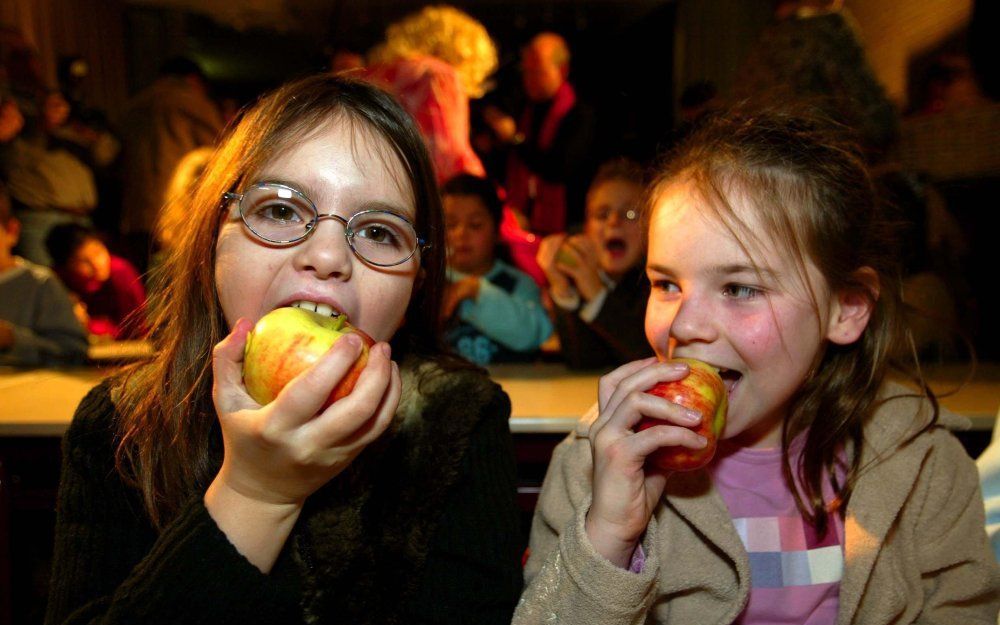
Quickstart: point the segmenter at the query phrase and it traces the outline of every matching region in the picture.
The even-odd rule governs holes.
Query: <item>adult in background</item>
[[[163,202],[164,193],[178,161],[192,149],[215,144],[223,126],[223,120],[216,106],[209,97],[206,78],[197,63],[188,58],[176,57],[164,62],[157,81],[137,94],[127,105],[121,123],[123,142],[123,198],[121,230],[130,248],[130,256],[144,271],[149,251],[152,231]]]
[[[484,116],[500,140],[512,146],[507,168],[508,204],[521,215],[528,228],[537,233],[550,234],[563,231],[583,221],[582,209],[590,172],[589,157],[595,122],[592,109],[580,102],[569,79],[570,51],[565,39],[555,33],[545,32],[533,38],[522,52],[522,80],[528,103],[517,121],[495,108],[486,108]]]
[[[385,41],[370,53],[370,65],[365,77],[395,95],[402,106],[415,120],[431,154],[438,182],[442,183],[461,173],[484,176],[486,171],[470,143],[469,118],[469,98],[481,97],[486,92],[486,80],[497,68],[497,50],[485,27],[469,15],[453,7],[443,5],[426,7],[387,27]]]

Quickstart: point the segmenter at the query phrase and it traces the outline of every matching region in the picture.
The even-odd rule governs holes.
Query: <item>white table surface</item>
[[[84,395],[105,376],[110,368],[97,368],[20,370],[0,366],[0,436],[60,436],[65,430],[77,405]],[[513,433],[564,433],[572,430],[577,419],[596,401],[598,374],[571,372],[554,362],[518,365],[498,365],[490,368],[491,374],[510,396],[512,404],[511,429]],[[940,397],[942,405],[971,419],[974,429],[991,430],[1000,409],[1000,365],[980,366],[978,373],[954,395]],[[964,369],[950,368],[931,372],[932,388],[940,394],[962,383]]]

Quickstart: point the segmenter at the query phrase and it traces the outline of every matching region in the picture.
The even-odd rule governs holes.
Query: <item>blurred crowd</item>
[[[520,51],[521,83],[513,94],[497,94],[491,79],[498,66],[498,50],[486,27],[464,12],[450,6],[430,6],[387,27],[384,41],[366,53],[334,48],[326,71],[347,73],[374,82],[394,94],[412,116],[430,148],[442,194],[446,217],[450,283],[444,306],[445,335],[453,350],[477,364],[543,359],[564,361],[575,368],[605,369],[649,354],[642,327],[647,293],[641,216],[648,163],[630,159],[625,148],[596,151],[598,116],[570,79],[588,68],[574,66],[572,49],[560,34],[540,31]],[[60,60],[57,86],[44,81],[37,53],[16,32],[4,31],[0,53],[0,362],[39,364],[80,361],[88,343],[145,337],[146,293],[156,289],[156,266],[170,247],[191,190],[235,110],[220,106],[202,69],[187,57],[167,60],[154,83],[135,95],[114,119],[83,101],[88,61],[77,56]],[[703,80],[686,86],[679,100],[676,127],[657,141],[663,154],[727,102],[752,98],[796,99],[853,127],[865,148],[884,199],[907,230],[899,250],[906,260],[907,294],[922,353],[946,359],[968,356],[970,337],[960,330],[978,329],[989,310],[968,271],[976,257],[946,195],[932,181],[910,129],[926,129],[935,117],[975,111],[995,130],[998,106],[980,90],[967,58],[953,52],[930,63],[924,93],[904,118],[885,94],[869,64],[850,17],[837,2],[778,2],[775,19],[745,60],[728,94]]]

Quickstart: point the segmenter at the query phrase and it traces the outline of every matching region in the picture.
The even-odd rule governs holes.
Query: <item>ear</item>
[[[833,344],[848,345],[858,340],[867,326],[880,293],[880,284],[878,276],[874,269],[866,266],[859,269],[854,274],[856,285],[841,290],[833,294],[830,304],[830,314],[826,336]]]

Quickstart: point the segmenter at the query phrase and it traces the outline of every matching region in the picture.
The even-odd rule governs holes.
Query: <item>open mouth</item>
[[[727,394],[731,396],[735,388],[738,384],[742,377],[742,374],[737,371],[723,368],[719,368],[719,374],[727,390]]]
[[[610,238],[605,243],[605,249],[614,257],[618,257],[624,255],[627,249],[627,245],[624,239],[620,238]]]
[[[344,314],[327,304],[303,300],[298,300],[289,304],[290,307],[299,308],[315,312],[319,314],[331,317],[337,317]]]

